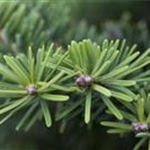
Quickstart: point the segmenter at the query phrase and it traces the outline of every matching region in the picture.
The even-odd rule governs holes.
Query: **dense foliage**
[[[1,3],[0,8],[0,100],[0,130],[1,134],[0,141],[0,149],[14,150],[27,149],[37,150],[56,149],[60,148],[78,150],[89,149],[104,150],[109,149],[113,150],[118,149],[123,149],[122,145],[112,144],[110,143],[116,140],[114,135],[111,140],[109,135],[105,133],[105,127],[108,127],[108,133],[120,135],[118,140],[127,142],[129,146],[126,148],[136,150],[141,148],[150,150],[150,110],[149,112],[150,98],[149,90],[150,72],[149,67],[150,61],[149,36],[149,30],[147,22],[141,20],[133,21],[129,13],[125,13],[117,20],[105,20],[95,25],[93,20],[78,19],[84,14],[75,14],[79,8],[84,11],[83,6],[78,2],[43,2],[33,1],[30,3],[26,1],[22,2],[16,0],[15,2]],[[60,144],[54,144],[60,140]],[[19,132],[14,131],[15,127]],[[96,21],[99,20],[97,15]],[[67,143],[64,139],[68,139]]]

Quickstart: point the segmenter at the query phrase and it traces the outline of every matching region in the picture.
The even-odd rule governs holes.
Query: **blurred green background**
[[[0,49],[1,53],[10,53],[14,55],[19,52],[25,52],[30,44],[36,52],[37,48],[43,45],[47,46],[53,42],[57,46],[62,45],[65,49],[72,39],[78,41],[87,38],[89,38],[99,43],[104,39],[127,39],[128,44],[132,44],[137,43],[140,51],[143,51],[150,46],[150,1],[140,1],[126,0],[122,1],[106,0],[81,0],[76,1],[74,0],[66,1],[62,0],[52,1],[41,1],[35,0],[31,1],[27,0],[21,1],[10,1],[0,2]],[[35,126],[28,132],[20,131],[19,132],[15,131],[15,124],[21,115],[18,114],[1,126],[0,127],[0,150],[121,150],[130,150],[135,142],[131,135],[130,137],[125,137],[111,136],[106,134],[106,129],[99,125],[100,120],[106,118],[99,116],[93,124],[91,128],[83,123],[81,117],[76,117],[69,121],[65,128],[64,133],[60,133],[61,122],[54,123],[50,129],[47,129],[42,122],[37,122]]]

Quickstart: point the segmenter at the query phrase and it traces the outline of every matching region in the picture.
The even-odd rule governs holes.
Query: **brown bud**
[[[132,123],[132,127],[135,133],[145,132],[149,130],[148,124],[144,122],[141,123],[139,122],[135,123]]]
[[[35,85],[28,85],[26,88],[26,89],[28,93],[28,94],[33,95],[36,93],[36,89]]]
[[[75,83],[76,81],[76,83],[79,87],[84,88],[91,86],[93,82],[93,78],[89,76],[85,75],[81,75],[77,77]]]

